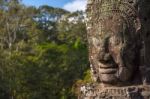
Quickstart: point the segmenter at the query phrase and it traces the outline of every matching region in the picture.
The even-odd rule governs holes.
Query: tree
[[[79,80],[84,79],[85,73],[88,69],[88,54],[86,38],[86,31],[85,24],[82,20],[82,18],[77,19],[79,14],[78,11],[75,15],[61,9],[45,6],[41,8],[37,9],[34,7],[27,7],[22,5],[14,0],[1,5],[3,6],[0,10],[0,64],[1,62],[0,69],[0,98],[5,99],[70,99],[74,99],[76,98],[73,90],[72,89],[73,85]],[[50,15],[66,16],[66,20],[60,20],[52,21]],[[69,22],[67,18],[73,17],[77,17],[76,23]],[[48,20],[44,20],[44,19],[48,16]],[[44,25],[49,24],[46,26]]]

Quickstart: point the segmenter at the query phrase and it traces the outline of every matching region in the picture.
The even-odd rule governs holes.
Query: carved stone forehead
[[[89,0],[88,2],[87,11],[88,23],[88,27],[90,27],[94,29],[96,29],[92,27],[97,27],[98,25],[102,25],[101,23],[105,20],[106,20],[110,17],[114,16],[115,14],[117,17],[121,17],[119,18],[125,21],[123,22],[129,27],[133,29],[134,26],[135,28],[135,24],[137,21],[137,16],[138,16],[134,6],[132,5],[136,5],[137,0]],[[94,31],[93,29],[92,31]]]
[[[88,5],[88,10],[87,8],[88,16],[91,17],[96,18],[95,20],[97,20],[97,18],[102,18],[105,16],[105,17],[113,15],[115,13],[119,13],[120,15],[125,17],[128,18],[129,22],[131,20],[135,20],[137,16],[137,13],[135,9],[135,8],[129,3],[134,3],[134,1],[131,2],[131,0],[127,1],[128,0],[94,0],[89,4]]]
[[[115,13],[113,14],[112,14],[108,16],[106,16],[99,20],[99,26],[104,27],[100,29],[103,31],[108,30],[114,31],[115,29],[117,31],[119,29],[120,29],[124,30],[126,26],[126,29],[129,28],[127,21],[122,15],[121,17],[119,13]]]
[[[121,2],[127,2],[133,5],[134,5],[140,0],[88,0],[88,4],[99,3],[103,3],[104,4],[110,2],[108,3]]]

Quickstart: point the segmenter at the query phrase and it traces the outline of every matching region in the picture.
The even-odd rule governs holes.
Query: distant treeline
[[[59,8],[55,8],[48,6],[42,6],[38,8],[33,7],[29,7],[22,5],[20,1],[16,0],[0,0],[0,99],[77,99],[76,95],[80,92],[78,89],[80,85],[91,81],[89,69],[88,54],[86,34],[86,28],[84,20],[85,12],[79,11],[72,13],[65,10]]]

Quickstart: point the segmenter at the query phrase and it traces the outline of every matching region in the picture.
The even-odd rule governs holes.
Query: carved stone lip
[[[117,68],[99,68],[99,73],[102,74],[115,74],[117,72]]]
[[[103,69],[105,69],[114,68],[112,69],[116,68],[114,69],[118,68],[118,66],[112,63],[109,64],[108,62],[108,64],[106,63],[107,64],[99,63],[99,67]]]

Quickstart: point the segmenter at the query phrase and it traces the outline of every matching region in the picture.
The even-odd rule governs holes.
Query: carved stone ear
[[[135,23],[134,21],[136,32],[140,30],[141,28],[141,23],[139,18],[136,18]]]

